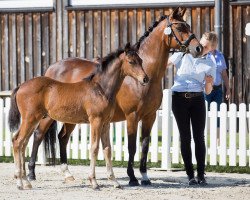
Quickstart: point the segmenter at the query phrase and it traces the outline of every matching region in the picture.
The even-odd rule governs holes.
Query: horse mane
[[[169,17],[169,15],[162,15],[159,20],[154,22],[153,25],[149,27],[147,31],[145,31],[145,33],[140,37],[138,41],[135,45],[137,48],[138,49],[139,49],[142,42],[145,38],[149,36],[149,35],[160,22]],[[180,17],[176,16],[176,20],[181,21],[185,21],[181,18],[183,17]]]

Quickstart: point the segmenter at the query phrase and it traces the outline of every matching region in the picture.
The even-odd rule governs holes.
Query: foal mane
[[[120,48],[115,51],[110,53],[103,58],[101,63],[101,67],[103,72],[107,70],[108,67],[110,62],[111,62],[115,59],[119,57],[124,51],[125,50]]]

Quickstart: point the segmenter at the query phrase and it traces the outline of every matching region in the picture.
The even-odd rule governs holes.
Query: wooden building
[[[2,0],[0,4],[0,66],[1,70],[0,77],[0,90],[11,90],[19,84],[31,78],[38,76],[43,75],[48,66],[58,60],[69,57],[85,57],[89,59],[98,56],[104,56],[110,52],[126,44],[126,42],[136,43],[139,38],[155,20],[158,20],[161,15],[170,13],[175,6],[185,6],[187,9],[185,16],[186,21],[190,24],[193,31],[199,39],[203,32],[214,30],[215,5],[215,1],[205,0],[198,0],[194,1],[188,0],[174,0],[170,1],[158,0],[153,1],[137,0],[117,1],[120,4],[108,4],[116,1],[104,1],[105,4],[94,2],[102,2],[94,0],[90,1],[70,0],[14,0],[10,1],[6,4],[7,0]],[[221,49],[229,59],[229,70],[230,82],[233,94],[232,102],[239,104],[240,102],[250,103],[250,36],[245,35],[245,25],[250,22],[250,0],[235,0],[237,1],[222,0],[221,18],[222,28],[222,47]],[[171,81],[172,73],[166,73],[165,87],[170,87],[169,80]]]

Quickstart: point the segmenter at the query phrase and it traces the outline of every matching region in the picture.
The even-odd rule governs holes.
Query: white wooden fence
[[[249,105],[247,111],[247,105],[241,103],[238,110],[236,104],[230,104],[229,109],[227,109],[227,105],[223,103],[220,106],[220,111],[217,111],[217,106],[214,101],[210,106],[210,111],[207,112],[205,134],[205,139],[207,150],[206,162],[211,165],[219,165],[224,166],[228,164],[231,166],[235,166],[239,163],[239,166],[249,166],[250,156],[250,139],[249,134],[250,116]],[[170,169],[172,163],[182,163],[180,152],[179,132],[175,120],[171,111],[171,94],[170,90],[164,90],[162,109],[157,112],[157,116],[151,134],[151,140],[149,152],[149,161],[154,162],[160,161],[162,169]],[[89,159],[90,139],[90,128],[88,124],[81,124],[76,126],[67,148],[68,157],[74,159]],[[126,122],[120,122],[116,123],[112,123],[110,129],[110,135],[113,154],[112,153],[113,160],[119,161],[128,160],[128,154],[126,128]],[[8,112],[10,105],[10,98],[0,99],[0,156],[12,156],[12,145],[11,141],[12,135],[9,130],[7,122]],[[46,160],[43,145],[39,148],[38,163],[45,164]],[[137,136],[137,151],[135,157],[135,161],[139,161],[141,148],[139,140],[141,139]],[[220,120],[220,138],[219,146],[217,143],[217,116]],[[26,155],[31,155],[33,137],[31,137],[27,149]],[[100,149],[98,159],[102,160],[103,156],[102,152]],[[57,156],[59,159],[59,147],[57,144]],[[192,139],[192,148],[194,153],[194,143]],[[195,157],[193,152],[193,162],[196,163]],[[63,124],[59,123],[58,129],[60,129]],[[141,128],[139,124],[138,134]]]

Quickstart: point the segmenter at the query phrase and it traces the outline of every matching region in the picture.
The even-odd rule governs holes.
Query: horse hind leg
[[[31,118],[29,121],[29,123],[24,123],[24,126],[26,126],[27,134],[25,135],[21,151],[22,157],[21,156],[22,170],[22,175],[23,189],[31,189],[32,187],[32,186],[28,179],[26,175],[25,162],[25,151],[30,137],[35,129],[38,125],[38,121],[34,118]]]
[[[103,151],[106,163],[107,171],[107,175],[109,180],[111,180],[114,186],[114,188],[121,188],[121,186],[117,180],[116,179],[113,171],[111,157],[111,149],[109,133],[110,127],[110,123],[109,123],[105,125],[104,125],[101,136],[102,145],[103,147]]]
[[[32,186],[28,179],[26,175],[25,164],[25,151],[29,140],[29,136],[28,138],[26,138],[22,146],[22,152],[21,150],[22,155],[21,159],[22,165],[22,175],[23,189],[31,189],[32,187]]]
[[[21,176],[22,176],[21,171],[21,150],[20,146],[22,141],[20,141],[18,135],[19,137],[20,130],[21,129],[19,129],[12,139],[13,147],[13,151],[15,167],[14,178],[18,179],[16,180],[16,184],[18,189],[21,190],[23,189],[23,184]]]
[[[34,139],[33,144],[31,157],[28,166],[29,172],[28,176],[28,180],[31,181],[36,180],[35,169],[35,164],[37,156],[38,150],[39,147],[45,135],[53,122],[53,119],[52,119],[48,117],[46,118],[41,120],[38,127],[37,128],[34,132]]]
[[[65,123],[62,128],[58,136],[60,149],[60,154],[61,170],[64,176],[65,182],[70,182],[75,181],[75,179],[73,175],[71,173],[68,168],[67,161],[67,149],[66,151],[67,144],[69,140],[71,134],[75,127],[75,124],[67,124]]]
[[[27,123],[24,118],[18,132],[13,138],[12,140],[13,142],[13,147],[15,163],[16,166],[15,177],[17,180],[17,188],[20,189],[28,189],[32,188],[32,186],[26,177],[25,164],[25,151],[29,138],[32,133],[33,127],[35,126],[29,125],[32,123]]]

